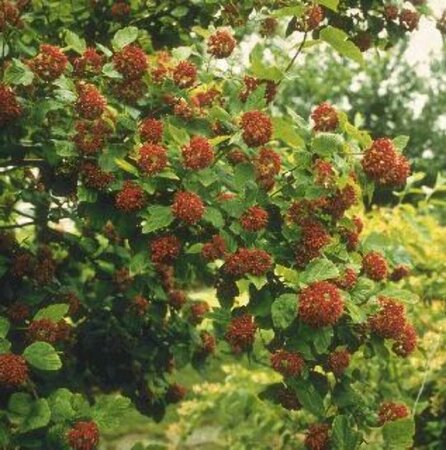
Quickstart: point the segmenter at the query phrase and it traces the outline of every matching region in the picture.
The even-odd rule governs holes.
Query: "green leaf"
[[[81,38],[75,33],[69,30],[67,30],[65,34],[65,41],[68,46],[73,50],[80,54],[83,54],[87,47],[85,39]]]
[[[319,354],[323,354],[327,352],[332,340],[334,332],[332,327],[325,327],[320,329],[314,329],[316,330],[311,329],[312,338],[311,340],[316,350]]]
[[[419,300],[419,296],[414,293],[408,290],[395,288],[395,287],[390,286],[379,292],[379,295],[394,298],[408,304],[416,304]]]
[[[138,37],[139,32],[138,28],[133,26],[129,26],[119,30],[116,32],[112,40],[112,46],[115,51],[121,50],[121,49],[135,41]]]
[[[318,259],[309,263],[305,271],[301,274],[300,279],[301,283],[309,284],[317,281],[321,281],[329,279],[336,278],[339,276],[339,271],[334,263],[327,259]]]
[[[334,11],[336,11],[338,10],[339,0],[317,0],[317,3],[326,7]]]
[[[393,139],[393,143],[397,150],[401,152],[402,151],[404,150],[408,143],[410,139],[410,137],[406,135],[400,135]]]
[[[1,317],[0,315],[0,338],[5,338],[7,335],[10,328],[10,322],[5,317]]]
[[[271,315],[274,326],[278,328],[283,329],[288,328],[292,324],[296,317],[297,311],[297,298],[295,293],[289,293],[279,296],[273,303],[271,309]]]
[[[274,132],[273,135],[273,139],[277,139],[281,140],[286,144],[295,149],[299,149],[303,148],[305,144],[303,140],[293,127],[293,124],[289,121],[285,119],[279,118],[273,118],[273,128]]]
[[[23,356],[29,364],[36,368],[40,370],[49,371],[54,371],[59,369],[63,366],[59,356],[53,346],[45,342],[35,342],[26,348],[23,353]]]
[[[217,209],[212,207],[207,207],[205,211],[204,217],[203,217],[205,221],[210,222],[214,227],[219,228],[223,227],[225,222],[221,212]]]
[[[415,432],[415,425],[413,419],[407,418],[386,423],[383,427],[382,431],[384,440],[386,445],[385,449],[390,449],[399,450],[408,448],[412,447],[413,443],[413,436]]]
[[[263,61],[263,55],[264,49],[261,44],[257,44],[252,51],[250,55],[251,71],[257,78],[267,80],[276,81],[280,81],[284,76],[281,70],[277,67],[273,65],[269,64],[265,64]]]
[[[38,311],[33,320],[48,319],[57,322],[61,320],[67,313],[69,309],[69,304],[55,304],[44,308]]]
[[[51,416],[50,408],[46,399],[40,399],[34,400],[30,394],[24,393],[16,393],[11,396],[8,405],[8,409],[10,413],[10,417],[13,422],[19,425],[20,432],[25,433],[36,429],[45,427],[49,423]]]
[[[146,216],[146,220],[143,224],[143,228],[142,229],[143,233],[150,233],[159,229],[164,228],[170,225],[174,219],[170,207],[166,206],[155,205],[148,208],[147,211],[148,215]]]
[[[187,15],[188,11],[189,11],[188,7],[181,5],[176,7],[171,11],[171,15],[177,18],[181,18]]]
[[[34,77],[33,73],[29,67],[19,60],[14,58],[11,63],[7,67],[4,74],[4,82],[7,84],[29,86],[32,82]]]
[[[129,269],[132,276],[140,274],[142,274],[147,270],[151,263],[150,262],[147,251],[142,251],[133,256],[130,262]]]
[[[129,409],[131,404],[129,399],[120,395],[111,395],[105,396],[99,398],[91,411],[92,418],[98,425],[101,430],[116,428],[120,423],[122,418]]]
[[[303,5],[298,5],[296,6],[291,6],[280,8],[273,12],[271,16],[280,18],[281,17],[294,16],[301,17],[305,9]]]
[[[6,339],[2,338],[0,338],[0,354],[3,354],[9,352],[11,347],[11,343]]]
[[[201,243],[198,243],[194,244],[187,249],[185,253],[190,254],[196,254],[201,253],[203,246],[203,244]]]
[[[363,56],[360,50],[352,41],[348,40],[348,35],[343,31],[337,28],[330,26],[328,26],[320,31],[320,38],[327,43],[340,54],[362,65],[364,64]]]
[[[167,131],[170,136],[176,143],[180,145],[184,145],[188,143],[189,141],[189,136],[187,132],[184,129],[175,127],[173,124],[169,123],[167,127]]]
[[[318,133],[316,137],[312,141],[312,150],[316,153],[322,156],[330,156],[336,153],[340,152],[344,144],[344,139],[339,135],[331,133]]]
[[[348,418],[343,415],[339,415],[335,417],[332,425],[331,442],[332,440],[333,449],[340,450],[354,450],[358,447],[361,442],[362,434],[353,429]]]
[[[51,420],[54,422],[63,422],[71,420],[76,416],[76,412],[72,405],[72,401],[74,396],[68,389],[64,388],[60,388],[53,392],[48,399],[48,401],[51,413]]]
[[[118,167],[127,172],[137,176],[139,175],[138,169],[134,166],[125,160],[121,158],[115,158],[115,162]]]
[[[252,165],[248,163],[242,163],[244,164],[239,164],[235,167],[234,172],[234,180],[235,186],[238,191],[242,191],[245,187],[247,182],[255,178],[254,169]]]
[[[299,380],[290,380],[289,384],[290,383],[295,391],[299,400],[303,407],[311,413],[318,417],[323,417],[325,412],[323,399],[312,383],[308,380],[304,380],[300,378]]]
[[[123,78],[121,74],[116,70],[114,64],[112,63],[106,63],[102,68],[102,72],[106,77],[114,79],[121,79]]]

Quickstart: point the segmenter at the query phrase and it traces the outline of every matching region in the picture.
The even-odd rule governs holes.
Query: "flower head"
[[[214,159],[214,151],[211,144],[205,137],[199,136],[194,136],[189,143],[182,148],[183,164],[185,168],[192,170],[200,170],[205,168],[209,166],[213,163]]]
[[[127,213],[137,211],[143,208],[146,202],[144,190],[138,185],[132,181],[126,180],[120,192],[116,196],[115,202],[118,209],[122,211]]]
[[[15,388],[20,386],[24,384],[28,377],[28,368],[25,360],[22,356],[9,353],[0,354],[0,386],[7,388]]]
[[[138,164],[140,168],[145,174],[150,175],[156,174],[162,171],[166,166],[168,161],[167,158],[167,152],[165,148],[159,144],[145,143],[138,151],[139,153]]]
[[[382,281],[387,277],[388,273],[388,267],[386,259],[379,253],[374,251],[372,251],[364,255],[362,262],[362,268],[365,274],[371,279],[375,281]]]
[[[154,263],[159,264],[172,264],[176,260],[180,253],[181,249],[181,243],[177,237],[173,235],[167,235],[165,236],[157,237],[150,243],[151,259]]]
[[[256,147],[265,144],[271,140],[273,129],[272,122],[269,116],[260,111],[250,111],[245,113],[244,113],[241,119],[241,126],[243,131],[242,136],[244,141],[249,147]]]
[[[207,43],[208,47],[208,53],[217,58],[226,58],[230,56],[235,48],[236,44],[236,41],[229,31],[225,30],[218,30],[210,36]]]
[[[400,419],[405,418],[409,416],[409,411],[407,407],[404,403],[398,403],[390,401],[386,401],[381,404],[378,413],[380,426],[386,423]]]
[[[67,433],[67,441],[70,447],[74,450],[95,450],[98,446],[100,437],[99,430],[95,422],[91,421],[78,421]]]
[[[265,228],[268,222],[268,212],[264,209],[258,206],[254,206],[247,209],[243,214],[240,219],[241,224],[244,229],[248,231],[259,231]]]
[[[311,117],[314,123],[313,129],[316,131],[321,131],[326,132],[335,130],[338,127],[339,121],[338,115],[336,109],[332,105],[327,102],[324,102],[317,106],[312,113]]]
[[[19,103],[13,89],[5,84],[0,83],[0,126],[3,126],[7,124],[15,121],[21,116],[22,112],[22,108]]]
[[[234,317],[229,324],[225,337],[227,341],[230,345],[234,353],[240,353],[243,351],[247,350],[253,345],[257,328],[254,318],[251,314],[245,314],[238,317]]]
[[[192,192],[182,191],[176,193],[174,197],[174,201],[171,208],[174,216],[178,219],[184,222],[189,225],[192,225],[200,221],[203,216],[205,211],[205,207],[202,200],[198,195]]]
[[[273,369],[281,374],[286,377],[292,377],[300,375],[304,367],[305,361],[299,353],[294,353],[281,349],[279,349],[271,355],[271,365]]]
[[[44,81],[53,81],[59,77],[65,70],[68,64],[68,59],[59,47],[48,44],[42,44],[40,47],[40,53],[28,62],[32,71]]]
[[[147,56],[139,46],[133,44],[129,44],[113,56],[113,62],[117,71],[126,79],[131,80],[140,80],[148,68]]]
[[[163,132],[163,122],[157,119],[149,117],[144,119],[140,124],[138,130],[139,128],[139,133],[142,141],[147,142],[154,144],[158,144],[162,140]]]

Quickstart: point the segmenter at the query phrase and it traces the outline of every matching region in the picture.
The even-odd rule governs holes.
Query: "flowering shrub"
[[[113,427],[130,402],[142,413],[160,420],[167,405],[180,402],[188,393],[175,379],[175,370],[191,363],[199,367],[219,347],[236,354],[253,354],[259,344],[269,353],[268,364],[284,378],[270,398],[290,410],[301,409],[314,416],[305,440],[307,448],[328,448],[331,441],[342,448],[358,448],[368,425],[387,425],[376,420],[379,401],[356,410],[351,406],[349,356],[372,355],[391,346],[396,354],[405,358],[416,349],[416,333],[401,305],[408,293],[394,288],[391,276],[398,264],[360,242],[361,224],[353,210],[376,183],[402,186],[409,174],[409,164],[391,138],[373,139],[352,125],[345,114],[326,103],[316,106],[307,121],[290,112],[278,117],[269,106],[287,70],[268,69],[255,48],[251,56],[252,74],[237,75],[205,64],[211,59],[233,58],[238,42],[226,28],[213,32],[193,51],[185,47],[155,52],[142,28],[114,26],[132,13],[132,6],[117,1],[107,12],[113,32],[110,42],[92,32],[85,39],[72,31],[45,32],[41,25],[52,20],[37,5],[27,19],[46,43],[37,43],[27,27],[20,31],[11,12],[6,18],[8,53],[2,67],[0,123],[8,131],[1,136],[2,186],[1,285],[4,294],[0,308],[0,444],[17,448],[95,449],[102,431]],[[360,51],[342,30],[332,26],[338,13],[324,2],[303,8],[278,9],[278,16],[289,17],[296,30],[321,32],[321,39],[361,62]],[[211,311],[207,302],[191,302],[187,292],[196,281],[214,286],[220,305]],[[73,29],[95,20],[102,6],[94,4]],[[223,9],[220,16],[233,22],[251,9]],[[200,328],[204,319],[212,319],[214,334]],[[404,29],[414,29],[415,20],[404,13]],[[403,433],[411,435],[411,420],[406,420]],[[239,294],[247,294],[248,302],[242,307]],[[118,393],[94,398],[95,392]],[[51,43],[61,34],[66,42]]]

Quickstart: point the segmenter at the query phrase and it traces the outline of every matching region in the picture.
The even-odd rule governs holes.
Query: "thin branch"
[[[35,167],[40,167],[46,164],[46,161],[42,159],[12,159],[12,160],[0,162],[0,167],[5,167],[14,166],[18,168],[19,167],[24,167],[28,166]]]
[[[303,49],[304,46],[306,42],[308,33],[305,31],[302,42],[300,44],[296,51],[296,52],[286,68],[285,67],[284,73],[287,73],[291,68],[299,55]],[[283,79],[278,82],[280,83]]]
[[[35,225],[35,221],[29,221],[31,222],[27,222],[19,224],[1,225],[0,226],[0,230],[5,230],[9,229],[22,228],[28,226]]]

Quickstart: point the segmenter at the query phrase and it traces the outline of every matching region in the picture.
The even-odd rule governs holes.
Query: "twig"
[[[27,222],[19,224],[1,225],[0,226],[0,230],[5,230],[9,229],[22,228],[28,226],[35,225],[35,221],[29,221],[31,222]]]
[[[305,31],[302,42],[300,44],[296,51],[296,52],[291,60],[285,69],[284,72],[285,73],[289,71],[293,65],[295,61],[301,52],[306,42],[307,36],[307,31]],[[279,85],[283,79],[278,82]]]

